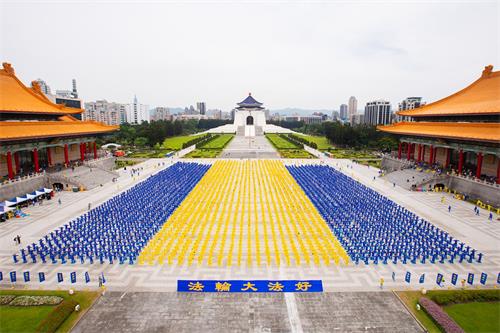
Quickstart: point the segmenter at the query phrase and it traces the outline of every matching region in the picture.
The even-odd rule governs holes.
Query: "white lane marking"
[[[291,332],[294,333],[303,333],[303,330],[301,324],[300,318],[298,312],[296,301],[294,293],[284,293],[287,308],[288,316],[291,328]]]

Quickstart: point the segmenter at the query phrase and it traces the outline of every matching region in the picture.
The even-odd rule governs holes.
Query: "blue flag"
[[[486,284],[487,278],[487,274],[483,272],[481,275],[480,279],[480,283],[484,285]]]
[[[406,272],[405,279],[406,282],[409,283],[410,283],[411,279],[411,274],[410,272]]]
[[[10,273],[10,278],[11,282],[14,282],[12,283],[16,282],[17,278],[16,277],[16,273],[17,272],[13,271],[11,272]]]
[[[72,272],[71,271],[70,276],[71,283],[76,283],[76,272]]]
[[[24,282],[29,282],[30,280],[30,275],[29,271],[27,271],[23,273],[24,278]]]
[[[455,273],[453,273],[451,279],[451,283],[454,285],[456,285],[458,277],[459,276]]]
[[[421,275],[419,279],[419,283],[421,283],[421,284],[425,282],[425,273]]]
[[[45,276],[44,272],[39,272],[39,282],[44,282],[45,280]]]
[[[63,273],[57,273],[57,277],[58,283],[64,282],[63,281]]]
[[[85,272],[85,283],[89,283],[90,281],[90,277],[88,272]]]
[[[437,274],[436,282],[438,285],[442,285],[441,284],[443,280],[443,275],[440,273]]]
[[[467,282],[471,285],[473,285],[474,279],[474,275],[473,273],[469,273],[468,275]]]

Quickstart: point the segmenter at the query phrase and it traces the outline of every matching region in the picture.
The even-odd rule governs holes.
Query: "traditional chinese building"
[[[483,179],[500,184],[500,71],[493,72],[493,66],[486,66],[481,77],[465,88],[447,97],[432,103],[410,110],[399,111],[398,114],[410,120],[384,126],[378,126],[379,130],[398,135],[400,141],[397,155],[397,159],[404,159],[452,170],[456,174]]]
[[[38,172],[56,164],[67,165],[74,161],[80,161],[98,158],[98,153],[95,141],[97,137],[109,134],[117,130],[118,126],[107,126],[101,123],[93,121],[81,121],[81,113],[85,110],[68,107],[51,102],[42,92],[38,83],[34,80],[31,87],[27,87],[16,77],[13,67],[7,63],[3,63],[3,67],[0,71],[0,176],[11,179],[20,173]]]
[[[236,104],[239,105],[233,110],[234,114],[234,125],[237,129],[237,134],[243,134],[243,132],[245,136],[254,136],[263,134],[263,129],[266,125],[266,110],[262,105],[264,104],[257,101],[252,97],[250,92],[248,96],[241,102]]]

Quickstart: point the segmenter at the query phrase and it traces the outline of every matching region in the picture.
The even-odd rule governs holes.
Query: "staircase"
[[[245,126],[238,126],[237,128],[236,135],[239,136],[244,136],[245,134]]]
[[[264,135],[263,127],[261,126],[255,126],[255,136],[260,136]]]

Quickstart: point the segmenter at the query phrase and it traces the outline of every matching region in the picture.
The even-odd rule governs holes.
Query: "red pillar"
[[[421,162],[422,154],[422,144],[419,144],[418,147],[418,154],[417,161],[420,162]]]
[[[459,153],[458,170],[459,175],[463,174],[462,173],[463,165],[464,155],[463,150],[460,150]]]
[[[47,156],[48,164],[50,167],[52,164],[51,150],[50,147],[48,147],[46,148],[47,152]]]
[[[500,184],[500,158],[497,157],[497,176],[496,183],[499,184]]]
[[[15,168],[16,174],[19,173],[20,169],[19,153],[17,152],[14,153]]]
[[[477,155],[477,163],[476,174],[476,178],[480,178],[481,174],[482,163],[483,159],[483,155],[480,151]]]
[[[80,156],[82,163],[85,159],[85,146],[84,146],[85,144],[84,143],[80,143]]]
[[[402,148],[402,144],[403,143],[399,142],[398,149],[398,159],[401,159]]]
[[[95,141],[93,144],[93,151],[94,159],[97,159],[97,147]]]
[[[449,148],[445,148],[446,159],[445,162],[444,168],[447,168],[449,166],[450,160],[450,150]]]
[[[432,164],[435,164],[436,162],[437,151],[438,147],[435,147],[434,150]]]
[[[70,165],[69,164],[69,159],[68,146],[66,143],[64,146],[64,157],[66,166]]]
[[[35,172],[38,173],[39,171],[39,167],[38,152],[37,148],[34,148],[33,151],[33,159]]]
[[[430,151],[429,164],[433,164],[434,156],[434,148],[431,144],[430,149]]]
[[[7,161],[8,173],[8,177],[9,179],[13,179],[14,175],[14,173],[12,165],[12,155],[10,151],[8,151],[7,154]]]

